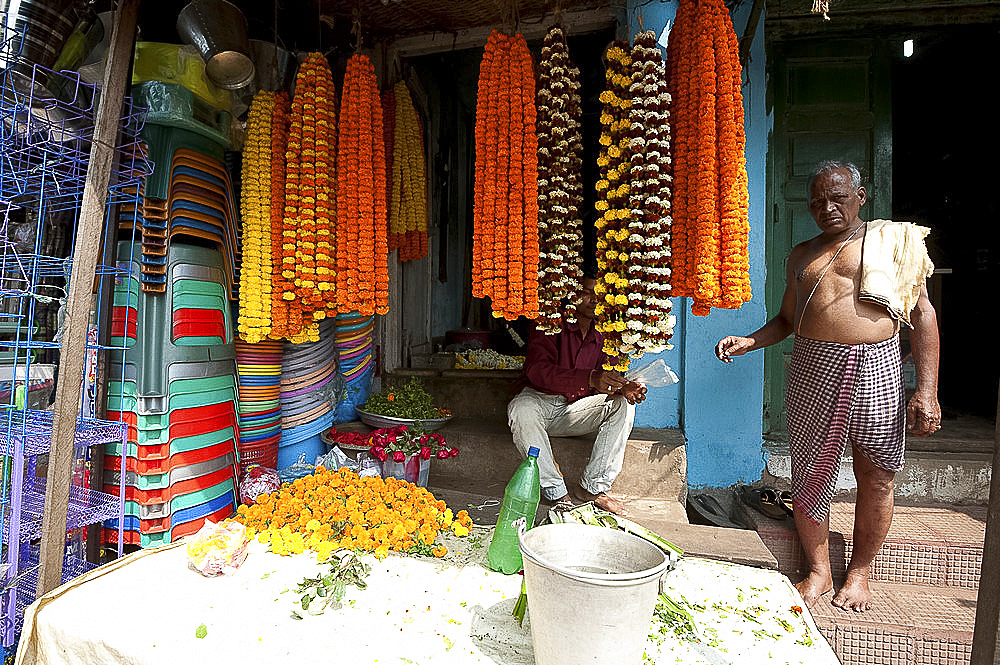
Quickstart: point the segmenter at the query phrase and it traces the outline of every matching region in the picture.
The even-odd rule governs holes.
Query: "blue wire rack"
[[[0,525],[3,539],[0,554],[2,590],[2,646],[15,645],[25,607],[34,599],[37,580],[38,546],[46,487],[39,471],[39,456],[47,453],[51,445],[53,415],[44,404],[32,404],[32,388],[45,384],[37,358],[42,354],[54,354],[62,344],[46,319],[63,302],[72,264],[71,256],[88,168],[100,88],[81,81],[75,73],[57,72],[22,61],[0,72],[0,462],[3,466],[0,493]],[[139,135],[146,112],[126,98],[122,109],[107,200],[105,224],[115,223],[118,205],[140,206],[144,179],[153,169]],[[91,446],[126,441],[126,424],[93,418],[95,377],[86,367],[81,378],[84,386],[74,444],[82,460]],[[70,490],[67,530],[124,516],[124,502],[120,497],[87,488],[81,476]],[[116,262],[114,246],[104,247],[94,280],[129,278],[131,261]],[[98,351],[125,348],[102,341],[113,337],[101,334],[99,316],[89,332],[87,344],[88,367],[95,365]],[[0,33],[0,68],[16,61],[24,35]],[[67,553],[63,576],[65,581],[91,567],[84,561]],[[101,301],[112,296],[97,288],[96,313],[114,304]]]

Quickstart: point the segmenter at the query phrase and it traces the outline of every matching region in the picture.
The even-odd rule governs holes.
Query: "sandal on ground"
[[[784,490],[779,493],[779,505],[785,510],[789,516],[793,516],[793,499],[790,491]]]
[[[733,518],[722,506],[717,499],[709,494],[688,494],[688,506],[694,514],[707,524],[725,528],[740,529],[748,529],[747,525]]]
[[[781,521],[791,517],[781,501],[780,494],[775,488],[766,487],[758,489],[748,486],[742,486],[740,493],[741,499],[745,505],[749,506],[768,518]]]

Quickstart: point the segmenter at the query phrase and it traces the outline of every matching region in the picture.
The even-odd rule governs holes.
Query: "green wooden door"
[[[891,96],[888,58],[875,40],[816,40],[779,42],[771,46],[774,126],[769,148],[768,211],[766,242],[767,278],[765,292],[769,318],[779,311],[785,284],[785,264],[791,247],[818,234],[818,230],[808,210],[806,189],[809,173],[819,161],[830,159],[852,161],[859,167],[869,200],[861,212],[862,219],[891,217]],[[789,339],[765,350],[764,434],[768,438],[782,438],[785,431],[784,400],[786,370],[793,342]]]

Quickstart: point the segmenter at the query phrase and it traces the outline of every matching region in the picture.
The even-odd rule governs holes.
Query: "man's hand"
[[[907,427],[912,435],[919,437],[924,437],[932,434],[941,428],[941,410],[936,396],[923,394],[918,391],[910,400],[906,408],[907,422]]]
[[[754,346],[756,340],[746,337],[728,336],[720,340],[715,349],[716,356],[723,362],[731,364],[733,356],[740,356],[751,350]]]
[[[627,382],[622,375],[615,371],[595,370],[590,373],[589,382],[590,386],[599,392],[610,395],[619,391]]]
[[[647,387],[632,381],[627,381],[620,391],[620,394],[625,397],[629,404],[638,404],[645,400],[647,391]]]

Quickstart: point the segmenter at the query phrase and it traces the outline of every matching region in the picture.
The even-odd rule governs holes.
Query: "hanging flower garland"
[[[628,224],[630,234],[628,240],[629,263],[626,268],[629,284],[629,305],[626,311],[626,328],[621,337],[621,352],[637,359],[645,352],[657,353],[668,348],[674,325],[670,299],[670,199],[671,195],[669,110],[671,99],[667,89],[663,60],[654,31],[644,31],[635,36],[632,52],[632,70],[630,122],[632,137],[630,142],[631,184],[630,197],[632,216]]]
[[[348,62],[343,88],[339,129],[337,184],[337,206],[338,214],[336,263],[337,308],[341,313],[356,311],[366,316],[388,312],[388,264],[386,182],[386,161],[382,117],[382,104],[373,67],[367,56],[356,54]]]
[[[272,273],[271,250],[271,129],[274,104],[274,92],[260,91],[252,99],[247,121],[247,136],[242,157],[240,210],[242,227],[242,262],[240,274],[238,329],[240,337],[249,344],[257,343],[267,337],[271,329],[271,277]]]
[[[748,251],[748,198],[739,49],[729,14],[721,0],[680,0],[668,51],[668,79],[671,96],[678,101],[673,113],[674,136],[674,187],[672,255],[673,261],[673,294],[693,297],[692,313],[706,316],[712,307],[736,309],[751,298]]]
[[[539,266],[538,281],[539,315],[537,327],[548,335],[560,332],[564,316],[570,322],[575,321],[575,299],[581,286],[583,234],[580,212],[583,196],[581,172],[582,158],[580,72],[570,61],[566,39],[560,26],[552,26],[544,38],[537,96],[538,174],[538,206]]]
[[[396,84],[394,93],[396,113],[392,177],[390,227],[390,237],[397,237],[400,261],[421,259],[427,252],[427,224],[426,171],[421,123],[406,84],[401,81]]]
[[[282,283],[284,230],[286,166],[285,160],[288,141],[289,127],[290,99],[285,92],[280,92],[275,95],[272,109],[271,128],[270,172],[270,215],[272,284],[271,297],[271,316],[272,322],[269,338],[274,339],[281,339],[288,336],[289,303],[283,299],[283,293],[280,287]]]
[[[523,35],[508,36],[493,30],[487,42],[480,68],[475,134],[476,154],[474,197],[473,274],[473,296],[490,298],[494,316],[512,320],[522,315],[534,320],[538,315],[538,165],[534,76],[531,56]]]
[[[597,162],[601,176],[595,186],[597,196],[595,207],[599,215],[594,225],[598,235],[596,246],[598,267],[600,273],[595,292],[600,301],[596,308],[598,319],[596,327],[604,336],[605,368],[623,371],[627,369],[629,361],[628,356],[623,354],[621,335],[626,329],[626,312],[629,306],[629,283],[627,275],[631,209],[630,188],[630,159],[631,59],[626,42],[614,42],[606,51],[606,89],[601,93],[602,111],[600,119],[603,131],[598,141],[601,147]]]
[[[395,91],[393,86],[382,91],[383,131],[383,136],[385,145],[386,163],[387,199],[387,215],[389,219],[389,225],[387,239],[388,248],[390,252],[399,248],[403,237],[398,233],[394,233],[392,226],[393,211],[392,206],[392,199],[395,194],[392,187],[394,160],[396,110]]]

